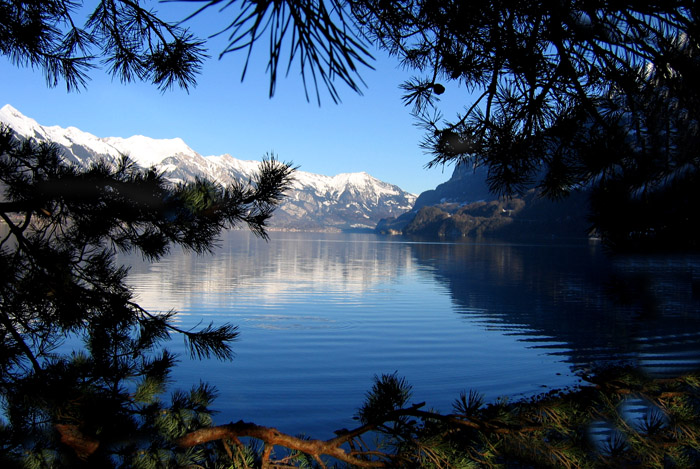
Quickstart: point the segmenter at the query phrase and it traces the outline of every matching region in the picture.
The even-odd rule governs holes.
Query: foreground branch
[[[599,373],[591,382],[592,386],[584,386],[570,392],[554,391],[533,398],[507,404],[502,402],[484,405],[479,399],[472,399],[454,407],[459,413],[447,415],[421,409],[426,403],[391,409],[382,414],[375,405],[376,398],[359,412],[364,424],[351,430],[338,430],[334,438],[327,440],[305,440],[282,433],[276,429],[242,421],[193,431],[173,441],[179,448],[170,448],[173,454],[190,453],[191,448],[213,442],[222,444],[196,448],[225,462],[241,457],[245,467],[251,466],[240,438],[253,438],[264,444],[254,450],[255,466],[264,469],[304,466],[313,460],[322,469],[333,465],[323,459],[331,459],[349,467],[368,468],[405,467],[455,467],[467,459],[482,467],[493,467],[509,463],[524,463],[529,467],[636,467],[659,467],[671,460],[673,467],[700,467],[698,414],[699,409],[700,377],[695,373],[673,379],[650,380],[643,375],[629,370],[612,370]],[[71,448],[80,459],[87,460],[96,450],[107,447],[74,425],[55,425],[63,443]],[[590,430],[592,421],[607,421],[622,437],[610,437],[594,444],[580,439],[580,435]],[[631,397],[646,402],[642,411],[646,417],[631,422],[624,413],[622,404]],[[387,446],[373,449],[362,441],[362,436],[374,432],[386,438]],[[398,383],[384,377],[381,382],[384,389]],[[287,450],[281,458],[273,456],[276,446]],[[387,397],[383,388],[374,386],[378,397]],[[236,444],[238,452],[235,456],[229,443]]]
[[[255,438],[264,442],[266,450],[263,454],[263,468],[268,462],[269,450],[274,446],[280,446],[307,454],[319,462],[321,456],[330,456],[344,462],[358,467],[375,468],[388,467],[391,455],[380,452],[371,452],[372,456],[386,459],[385,461],[364,459],[371,454],[369,453],[350,450],[346,451],[342,446],[360,436],[376,429],[382,423],[395,420],[404,416],[410,416],[441,421],[455,425],[464,426],[497,432],[507,430],[491,428],[487,425],[456,417],[452,415],[445,415],[419,410],[426,403],[419,403],[407,408],[397,409],[386,414],[381,422],[371,422],[351,430],[341,430],[337,432],[337,437],[327,440],[304,440],[282,433],[276,429],[241,421],[224,425],[196,430],[176,440],[176,444],[183,448],[187,448],[218,440],[232,440],[236,441],[241,437]]]
[[[365,468],[379,468],[388,467],[387,462],[383,461],[361,459],[352,452],[348,452],[340,447],[347,439],[343,438],[335,438],[327,441],[319,440],[304,440],[282,433],[275,429],[241,421],[234,423],[208,428],[204,428],[191,432],[175,441],[181,447],[187,448],[218,440],[235,440],[241,437],[248,437],[255,438],[264,442],[266,447],[281,446],[307,454],[318,460],[322,456],[330,456],[346,463]],[[264,460],[263,467],[268,463]]]

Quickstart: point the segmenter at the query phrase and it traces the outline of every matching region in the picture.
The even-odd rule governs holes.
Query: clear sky
[[[272,151],[282,160],[294,162],[302,170],[331,176],[341,173],[363,171],[415,194],[432,188],[450,178],[452,167],[426,169],[425,165],[430,159],[419,146],[423,133],[401,100],[400,84],[413,74],[401,69],[396,60],[376,51],[375,70],[364,69],[362,76],[367,85],[361,97],[340,83],[341,104],[334,104],[324,89],[320,108],[313,95],[310,102],[306,101],[302,81],[298,72],[279,78],[275,97],[268,99],[269,76],[265,73],[266,45],[262,44],[254,51],[256,60],[249,68],[244,83],[240,81],[244,53],[218,59],[221,43],[211,43],[210,55],[196,86],[188,92],[176,89],[162,93],[155,86],[145,83],[122,84],[101,70],[94,70],[86,90],[68,93],[62,84],[55,88],[48,88],[41,71],[14,67],[5,57],[0,57],[0,106],[10,104],[42,125],[73,126],[100,137],[143,135],[155,138],[181,138],[192,148],[204,156],[228,153],[239,159],[258,159]],[[444,104],[454,103],[454,110],[466,103],[463,91],[448,88],[442,98]],[[189,26],[200,37],[213,30],[210,17],[203,16]],[[161,5],[157,7],[164,15],[171,5]]]

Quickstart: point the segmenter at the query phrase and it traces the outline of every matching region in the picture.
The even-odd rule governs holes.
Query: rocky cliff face
[[[436,189],[426,191],[420,194],[415,203],[414,210],[417,210],[423,207],[447,203],[468,203],[480,201],[488,201],[493,200],[497,197],[490,193],[486,182],[487,170],[482,167],[475,170],[465,165],[458,165],[449,180],[437,186]]]
[[[99,158],[115,163],[124,153],[142,167],[156,166],[174,183],[192,180],[196,177],[203,177],[227,185],[236,180],[247,180],[256,172],[259,162],[236,159],[228,154],[217,156],[203,156],[191,148],[181,139],[154,139],[144,136],[100,138],[71,126],[66,129],[56,126],[46,127],[23,115],[11,106],[6,104],[0,111],[0,121],[13,129],[19,137],[53,142],[60,146],[66,161],[84,166]],[[412,208],[416,197],[394,185],[383,182],[366,173],[354,173],[340,174],[332,177],[297,170],[292,188],[287,194],[287,198],[275,212],[270,222],[270,228],[298,230],[370,230],[375,228],[380,219],[390,217],[396,217]]]
[[[486,168],[473,169],[463,166],[458,166],[449,180],[433,189],[422,193],[417,199],[413,209],[397,217],[385,218],[378,223],[376,231],[386,234],[399,234],[435,238],[479,237],[479,236],[516,238],[539,237],[584,237],[588,235],[590,225],[587,221],[588,205],[588,194],[584,192],[575,193],[562,201],[553,201],[542,198],[535,190],[531,190],[519,197],[501,199],[490,193],[486,182],[487,172]]]

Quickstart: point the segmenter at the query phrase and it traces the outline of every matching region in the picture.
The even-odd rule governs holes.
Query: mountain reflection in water
[[[397,372],[414,386],[414,399],[446,412],[462,390],[475,389],[492,399],[500,395],[526,396],[579,383],[576,373],[608,363],[633,364],[660,375],[697,369],[700,362],[700,258],[696,256],[606,256],[600,246],[584,242],[567,244],[437,243],[361,234],[273,233],[267,243],[244,231],[227,232],[217,252],[207,257],[175,252],[155,265],[144,262],[134,255],[121,258],[132,265],[130,278],[141,305],[155,311],[174,309],[181,312],[177,319],[186,327],[211,321],[239,324],[242,338],[233,346],[237,356],[231,363],[182,360],[174,375],[180,388],[205,380],[219,388],[217,423],[242,419],[320,438],[330,437],[335,429],[357,425],[352,418],[375,374]],[[182,351],[180,340],[173,341],[173,349]]]
[[[492,245],[462,244],[438,247],[433,245],[414,245],[413,252],[419,263],[434,266],[434,275],[438,281],[448,286],[458,310],[471,318],[479,317],[485,328],[519,336],[533,347],[546,349],[549,345],[537,345],[544,340],[564,345],[566,350],[552,352],[562,356],[576,368],[591,368],[609,361],[643,367],[653,374],[670,374],[697,369],[700,364],[700,290],[700,263],[697,256],[605,256],[600,248],[565,245]],[[467,273],[463,268],[466,264],[472,266]]]

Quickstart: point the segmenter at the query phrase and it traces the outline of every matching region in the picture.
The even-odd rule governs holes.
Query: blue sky
[[[401,101],[400,84],[413,74],[401,69],[396,60],[376,51],[375,70],[365,69],[361,74],[367,85],[361,97],[339,83],[342,102],[336,106],[327,94],[322,94],[322,105],[306,101],[302,82],[297,72],[278,80],[276,95],[268,99],[269,78],[265,72],[266,46],[262,44],[254,52],[256,60],[249,68],[244,83],[240,82],[244,54],[216,58],[222,46],[212,42],[210,54],[196,87],[188,93],[178,89],[162,92],[147,83],[122,84],[101,70],[94,70],[86,90],[68,93],[63,85],[49,89],[40,71],[16,67],[0,56],[0,106],[8,103],[43,125],[73,126],[101,137],[143,135],[155,138],[181,138],[194,150],[204,155],[230,154],[239,159],[258,159],[272,151],[282,160],[293,161],[302,170],[331,176],[339,173],[364,171],[415,194],[432,188],[451,177],[452,167],[425,169],[425,165],[430,159],[419,146],[423,133]],[[466,102],[462,91],[448,87],[441,100],[456,110]],[[204,16],[189,25],[198,36],[200,27],[212,33],[211,17]],[[159,5],[161,12],[165,14],[170,5]]]

